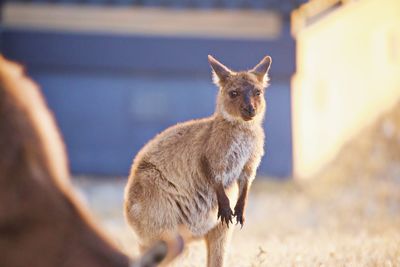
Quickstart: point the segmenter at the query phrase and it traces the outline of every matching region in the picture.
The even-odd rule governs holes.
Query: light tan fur
[[[234,72],[209,55],[209,61],[213,71],[213,79],[219,88],[215,113],[211,117],[180,123],[162,132],[144,146],[134,160],[125,192],[125,217],[140,239],[143,250],[165,233],[178,231],[178,227],[184,226],[189,230],[193,238],[205,238],[208,249],[208,267],[223,266],[226,249],[230,234],[229,224],[234,216],[243,226],[244,220],[243,214],[248,191],[264,152],[264,133],[262,125],[266,105],[263,94],[268,80],[268,72],[272,58],[266,57],[250,71]],[[223,224],[217,224],[220,216]]]

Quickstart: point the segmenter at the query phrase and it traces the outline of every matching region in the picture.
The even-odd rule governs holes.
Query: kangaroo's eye
[[[255,93],[256,96],[260,96],[261,94],[261,90],[256,90]]]
[[[233,98],[237,97],[238,96],[238,92],[236,91],[230,91],[229,94],[230,97]]]

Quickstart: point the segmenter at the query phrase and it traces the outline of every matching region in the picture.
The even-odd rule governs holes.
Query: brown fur
[[[9,267],[37,266],[42,267],[74,267],[78,266],[93,267],[129,267],[129,259],[112,245],[94,226],[93,220],[81,209],[76,201],[70,184],[66,158],[62,141],[52,118],[35,84],[23,75],[21,67],[14,63],[8,61],[0,56],[0,213],[0,266]],[[164,256],[171,247],[170,243],[158,245],[164,248],[162,252],[151,250],[147,262],[154,262],[155,255]]]
[[[217,106],[214,115],[210,117],[178,124],[162,132],[143,147],[134,160],[125,193],[125,217],[140,239],[142,248],[146,248],[164,233],[177,231],[179,226],[185,226],[194,238],[205,238],[208,249],[208,266],[223,266],[225,252],[230,234],[228,227],[234,216],[239,223],[244,223],[244,211],[248,189],[254,177],[263,153],[264,135],[262,124],[265,108],[264,90],[267,85],[268,78],[267,74],[271,61],[270,57],[266,57],[252,70],[245,72],[234,72],[210,56],[209,61],[213,71],[214,81],[220,88],[217,100]],[[217,223],[220,217],[223,224]],[[235,207],[230,205],[236,203]]]

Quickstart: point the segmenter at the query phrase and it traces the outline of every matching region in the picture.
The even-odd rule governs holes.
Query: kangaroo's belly
[[[165,230],[173,230],[180,226],[184,226],[195,237],[202,237],[219,223],[217,218],[218,208],[216,193],[212,185],[200,173],[192,172],[177,172],[175,168],[166,168],[166,166],[148,161],[143,161],[138,165],[137,170],[131,178],[132,182],[126,192],[126,198],[129,199],[126,213],[135,230],[139,235],[148,236],[155,234],[161,233]],[[234,180],[225,185],[225,191],[230,201],[232,211],[237,201],[238,187]],[[234,176],[238,179],[238,174],[234,175],[230,174],[229,179]]]
[[[157,176],[158,184],[157,189],[163,192],[166,201],[172,203],[173,210],[174,216],[179,224],[184,226],[192,233],[194,237],[200,237],[204,235],[219,223],[217,218],[218,210],[217,196],[213,185],[207,179],[199,170],[178,170],[171,165],[160,165],[160,171],[163,175]],[[231,209],[233,210],[238,198],[238,187],[235,181],[240,175],[241,169],[240,168],[232,168],[230,172],[222,175],[221,179],[224,185],[226,194],[230,200]]]
[[[212,192],[213,196],[211,203],[202,210],[198,210],[192,214],[189,223],[182,223],[191,232],[194,237],[201,237],[203,236],[212,229],[219,223],[222,223],[217,218],[218,211],[218,207],[216,197],[214,192]],[[238,196],[238,188],[235,183],[225,190],[230,201],[231,209],[233,210],[237,200]]]

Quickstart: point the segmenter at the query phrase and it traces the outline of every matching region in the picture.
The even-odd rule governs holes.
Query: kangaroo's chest
[[[255,151],[256,142],[252,136],[238,135],[228,141],[230,141],[224,152],[222,151],[220,159],[222,165],[226,166],[221,178],[222,178],[223,184],[226,186],[230,185],[234,180],[238,179],[245,165],[250,159],[251,156]]]

